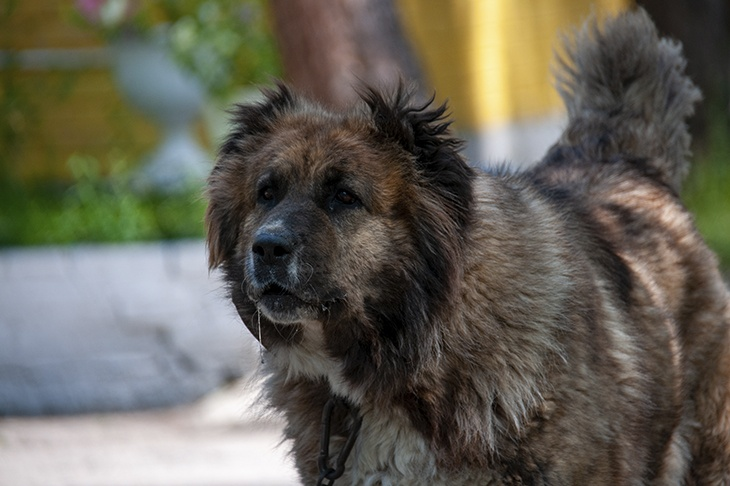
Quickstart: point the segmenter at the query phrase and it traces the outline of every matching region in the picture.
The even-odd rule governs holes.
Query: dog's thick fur
[[[537,166],[521,174],[502,170],[477,174],[459,155],[459,141],[450,136],[443,108],[413,106],[404,89],[389,97],[370,89],[362,94],[363,106],[346,113],[331,112],[299,98],[283,85],[267,93],[263,103],[235,107],[234,129],[222,147],[209,182],[208,237],[211,267],[222,267],[234,304],[247,328],[265,347],[268,399],[284,415],[302,483],[316,483],[322,409],[331,395],[345,399],[334,415],[330,452],[332,464],[351,427],[349,407],[358,409],[363,424],[339,484],[533,484],[569,485],[730,484],[730,305],[714,256],[706,247],[677,196],[687,164],[689,140],[684,121],[701,95],[685,75],[679,45],[659,37],[647,15],[641,10],[619,15],[601,27],[591,20],[568,44],[556,77],[570,117],[564,134]]]

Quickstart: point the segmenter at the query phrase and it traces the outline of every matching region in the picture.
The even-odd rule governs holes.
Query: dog
[[[707,248],[678,196],[688,165],[690,138],[685,124],[701,94],[684,73],[685,64],[679,44],[659,37],[647,13],[636,8],[601,23],[594,18],[577,30],[556,65],[556,84],[569,113],[564,133],[536,166],[517,172],[502,167],[478,172],[460,156],[461,141],[451,134],[445,107],[417,101],[403,85],[389,94],[368,87],[360,91],[361,103],[346,112],[327,109],[298,95],[282,84],[265,92],[264,101],[234,107],[231,133],[222,144],[208,182],[207,237],[210,268],[221,268],[232,300],[244,324],[262,346],[267,400],[286,420],[285,430],[302,484],[461,485],[709,485],[730,484],[730,303],[714,254]]]

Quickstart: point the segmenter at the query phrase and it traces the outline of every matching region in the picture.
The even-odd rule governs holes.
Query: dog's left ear
[[[452,215],[461,227],[465,224],[473,196],[472,181],[475,175],[474,171],[459,154],[464,142],[451,134],[449,128],[451,123],[446,114],[447,108],[446,104],[436,107],[432,106],[434,97],[420,105],[413,103],[412,93],[401,83],[394,95],[388,98],[373,88],[363,90],[361,96],[368,106],[376,129],[381,136],[390,141],[398,143],[401,147],[413,155],[419,174],[426,179],[426,183],[442,197],[452,211]]]
[[[226,185],[223,179],[217,176],[215,170],[210,178],[207,192],[209,201],[205,216],[206,240],[208,251],[208,261],[209,269],[215,269],[233,257],[238,236],[238,224],[234,219],[238,214],[232,200],[223,197]]]
[[[252,136],[265,134],[270,132],[274,123],[279,116],[295,107],[297,100],[290,88],[283,83],[279,82],[272,88],[262,89],[263,99],[260,103],[235,104],[230,111],[232,129],[220,148],[218,156],[219,161],[229,154],[235,154],[241,151],[242,145]]]
[[[219,150],[215,166],[208,180],[207,189],[208,205],[205,218],[209,256],[209,267],[213,269],[227,262],[234,256],[235,248],[238,238],[239,224],[244,212],[241,201],[245,198],[236,193],[241,188],[237,183],[247,171],[247,156],[256,143],[256,138],[270,133],[279,117],[296,106],[297,101],[291,90],[282,83],[278,83],[274,88],[262,90],[263,99],[260,103],[236,104],[230,112],[232,128]]]

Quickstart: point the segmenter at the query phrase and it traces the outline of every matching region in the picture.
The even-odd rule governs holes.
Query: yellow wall
[[[122,101],[106,66],[94,66],[78,69],[64,69],[21,65],[0,70],[0,97],[4,112],[3,132],[11,134],[13,140],[3,142],[0,158],[0,168],[23,178],[66,178],[69,174],[65,164],[71,154],[76,153],[90,154],[105,160],[114,147],[132,159],[153,146],[158,136],[157,129]],[[84,49],[103,47],[103,43],[94,33],[73,25],[67,16],[73,5],[73,0],[18,0],[9,18],[5,18],[0,25],[0,49],[20,53],[41,49]]]
[[[550,70],[552,55],[559,33],[579,24],[590,12],[613,12],[625,7],[630,0],[397,0],[406,29],[420,57],[425,72],[441,101],[448,98],[457,126],[472,128],[483,127],[552,113],[560,108],[560,100],[552,85]]]

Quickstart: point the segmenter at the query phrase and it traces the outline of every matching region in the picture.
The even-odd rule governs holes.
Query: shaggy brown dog
[[[684,124],[700,94],[685,76],[679,45],[659,38],[645,12],[625,13],[599,29],[594,20],[578,32],[558,73],[558,85],[570,115],[566,131],[540,164],[524,173],[475,173],[459,155],[459,141],[449,136],[443,108],[413,106],[403,89],[390,98],[372,90],[363,93],[363,105],[346,113],[332,112],[299,98],[282,86],[266,93],[265,102],[235,108],[234,129],[223,146],[209,181],[208,238],[211,267],[222,267],[234,303],[245,325],[265,348],[268,400],[286,419],[296,465],[304,484],[329,484],[340,475],[343,484],[558,484],[563,485],[730,484],[730,358],[728,293],[715,262],[678,198],[690,139]]]

